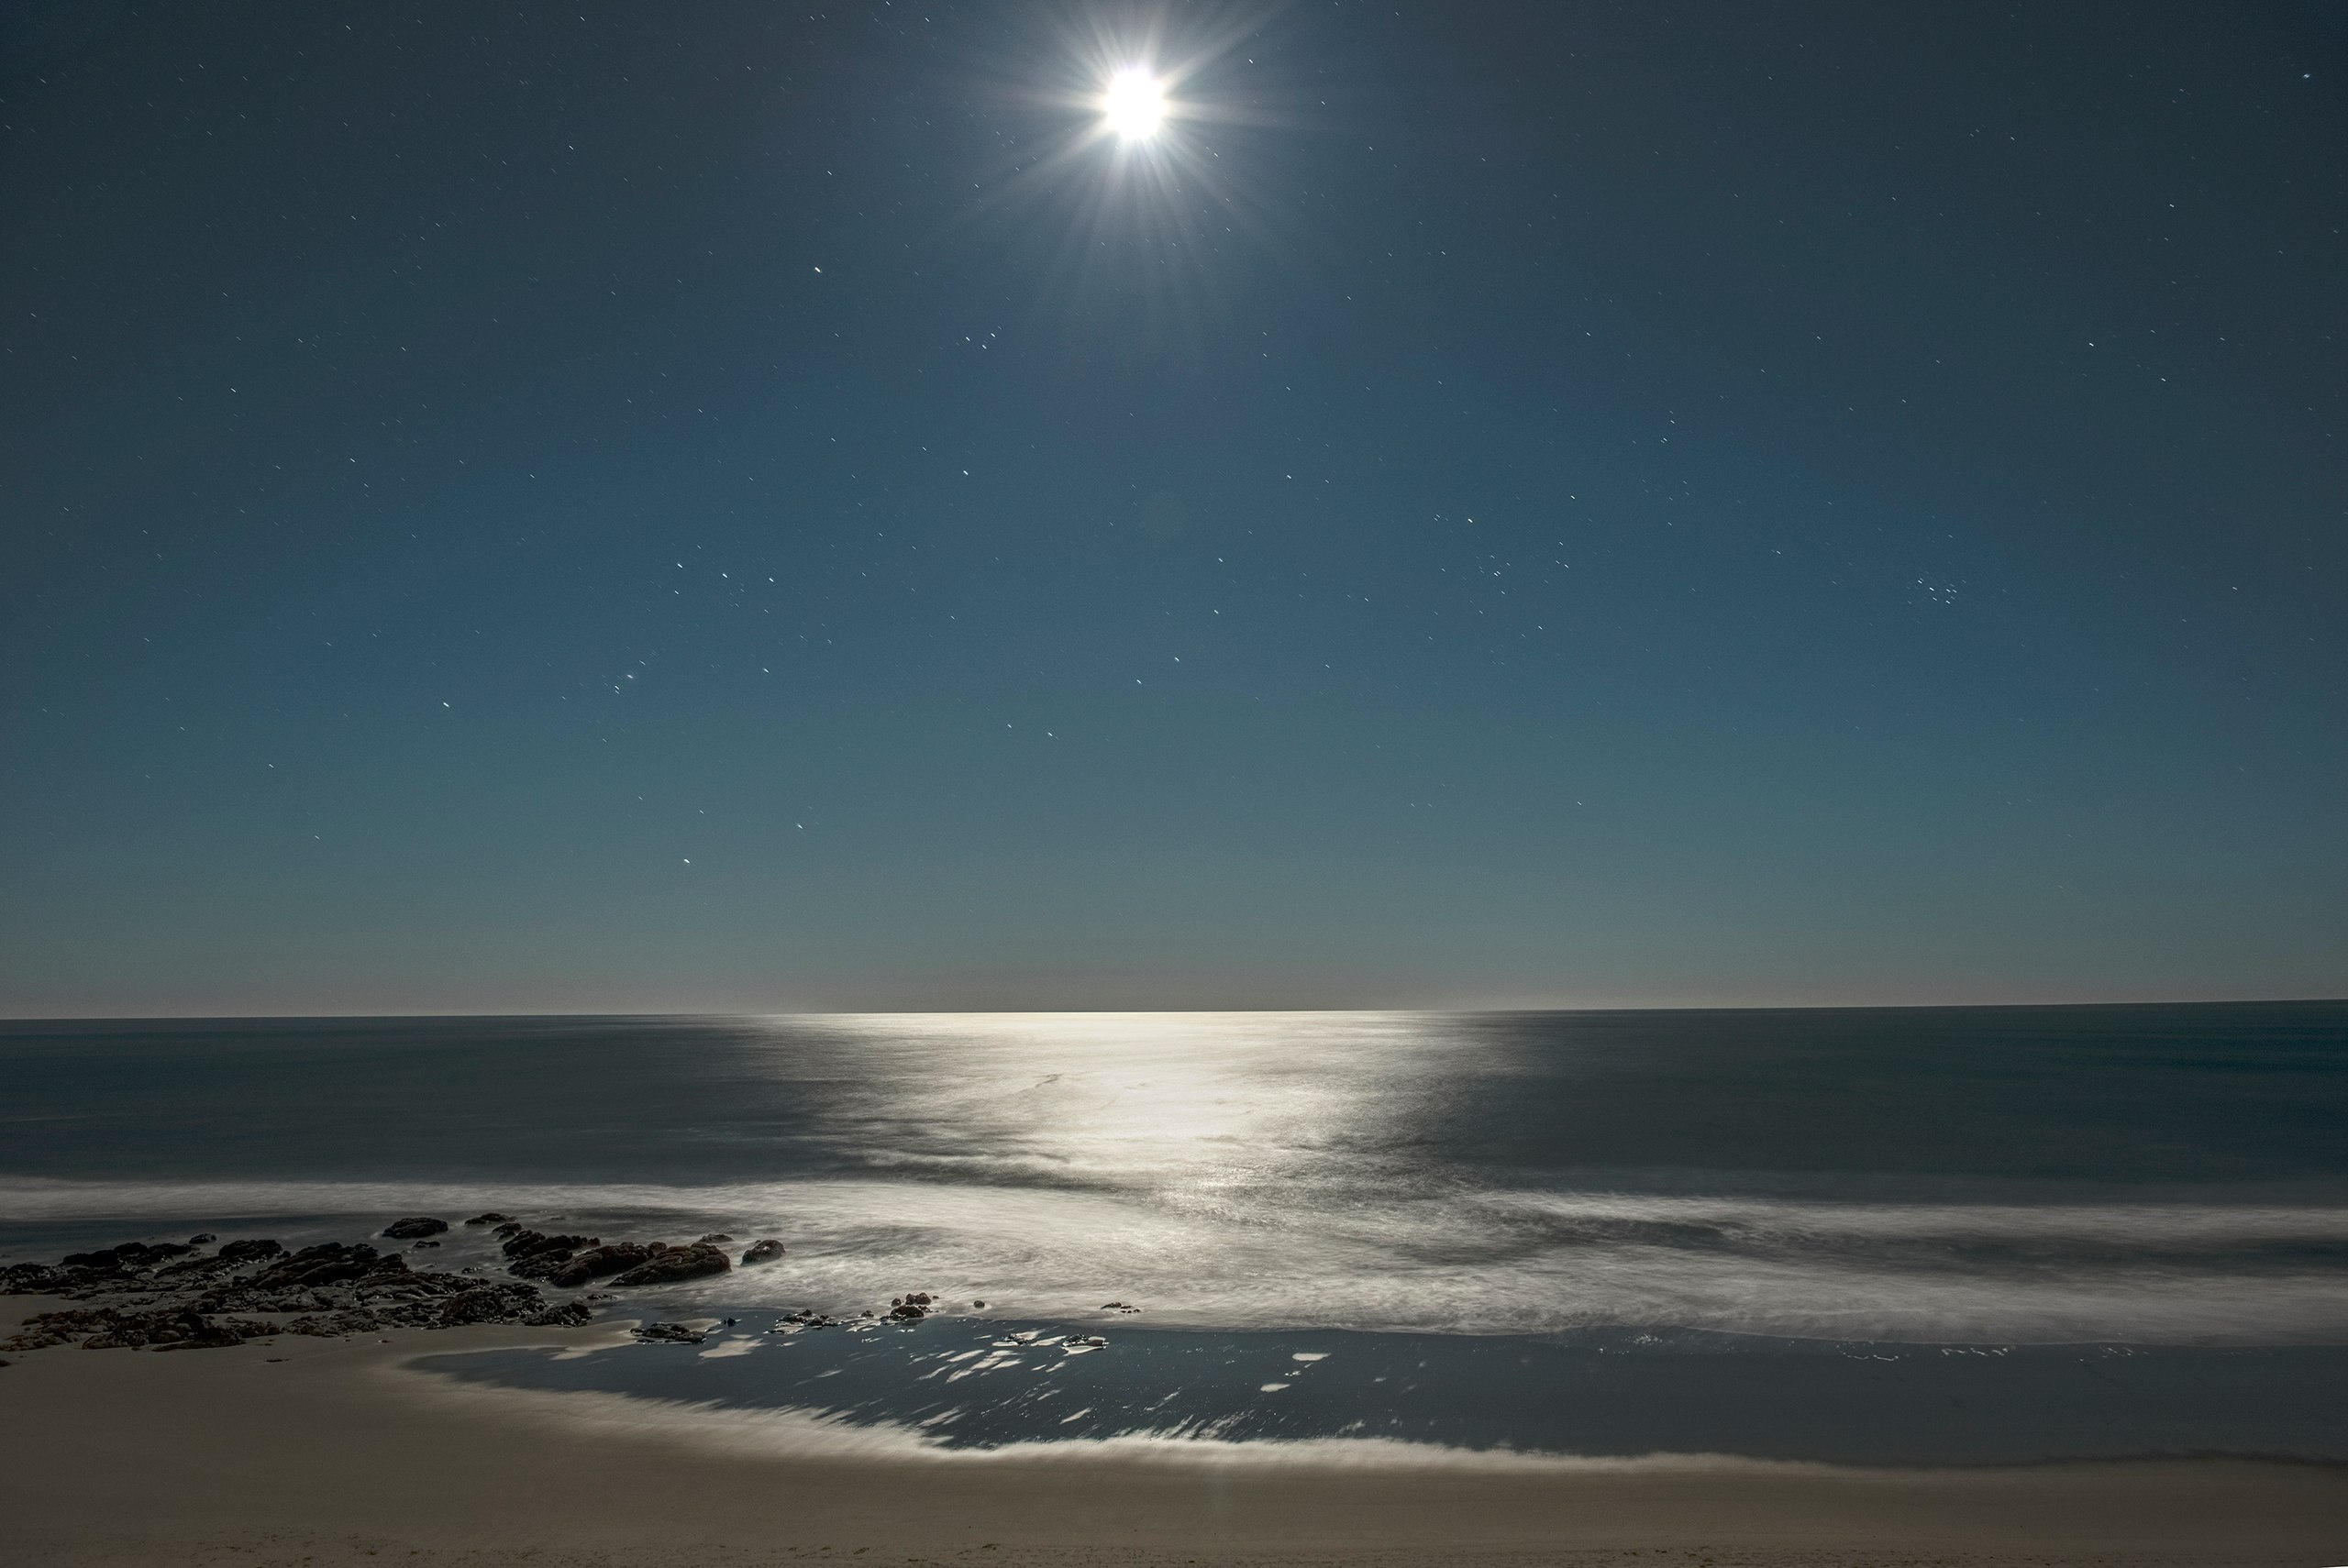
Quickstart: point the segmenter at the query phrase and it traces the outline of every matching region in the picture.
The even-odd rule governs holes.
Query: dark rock
[[[434,1217],[414,1216],[401,1219],[385,1227],[380,1233],[382,1237],[398,1240],[408,1240],[438,1235],[450,1230],[449,1222]]]
[[[987,1304],[983,1299],[974,1299],[971,1304],[974,1309],[984,1309]]]
[[[143,1310],[75,1309],[34,1315],[5,1346],[13,1350],[29,1350],[78,1342],[86,1349],[133,1348],[219,1348],[242,1342],[248,1338],[275,1332],[271,1325],[243,1320],[216,1321],[200,1313],[174,1307]]]
[[[593,1309],[584,1299],[574,1299],[544,1309],[524,1320],[525,1325],[537,1327],[573,1327],[587,1324],[593,1316]]]
[[[360,1333],[379,1332],[387,1325],[370,1312],[349,1310],[328,1315],[306,1316],[295,1319],[285,1325],[284,1332],[313,1337],[337,1337]]]
[[[909,1320],[921,1319],[926,1315],[927,1309],[920,1305],[909,1302],[904,1302],[892,1307],[890,1316],[896,1319]]]
[[[191,1236],[187,1243],[191,1246],[197,1246],[211,1243],[217,1241],[216,1234],[209,1232],[203,1232]]]
[[[420,1250],[438,1248],[442,1243],[436,1240],[425,1240],[413,1242],[410,1250]]]
[[[725,1253],[713,1243],[697,1242],[688,1246],[658,1249],[643,1262],[610,1281],[616,1288],[668,1284],[729,1271],[731,1264]]]
[[[302,1249],[278,1261],[245,1284],[250,1290],[279,1291],[354,1282],[369,1276],[408,1272],[405,1261],[396,1254],[380,1254],[367,1243],[326,1242]]]
[[[730,1243],[732,1238],[728,1234],[721,1232],[711,1232],[699,1238],[699,1242],[704,1243],[722,1244]]]
[[[520,1222],[508,1219],[497,1224],[492,1233],[499,1238],[508,1238],[520,1232],[524,1228]]]
[[[410,1268],[404,1255],[379,1253],[371,1245],[327,1242],[289,1254],[273,1240],[231,1242],[216,1255],[187,1258],[160,1269],[123,1269],[192,1249],[133,1243],[84,1256],[100,1266],[20,1264],[0,1272],[0,1284],[12,1290],[50,1289],[78,1297],[128,1297],[127,1303],[41,1314],[25,1321],[10,1348],[33,1349],[78,1342],[88,1348],[204,1348],[283,1331],[328,1335],[375,1332],[394,1328],[441,1329],[473,1323],[540,1323],[552,1326],[585,1321],[593,1309],[581,1303],[551,1308],[533,1285]],[[224,1314],[256,1312],[296,1315],[282,1331],[273,1324]],[[262,1265],[240,1276],[234,1273],[239,1262]]]
[[[243,1263],[282,1254],[284,1250],[281,1243],[272,1239],[260,1238],[238,1240],[226,1243],[219,1250],[217,1257],[230,1263]]]
[[[530,1230],[520,1230],[506,1239],[501,1250],[509,1261],[509,1271],[524,1277],[550,1277],[569,1263],[579,1249],[597,1247],[598,1238],[575,1235],[551,1235]]]
[[[42,1264],[18,1264],[0,1270],[0,1293],[64,1295],[77,1279],[86,1277],[88,1271],[69,1269]]]
[[[462,1221],[467,1226],[485,1226],[510,1222],[511,1217],[495,1211],[489,1211]]]
[[[788,1316],[777,1324],[773,1331],[785,1332],[782,1324],[788,1323],[798,1327],[818,1329],[840,1326],[847,1320],[818,1313],[803,1308]]]
[[[657,1322],[641,1325],[633,1331],[635,1337],[641,1342],[702,1343],[706,1337],[705,1333],[681,1323]]]
[[[546,1277],[558,1287],[571,1288],[639,1266],[654,1255],[650,1248],[637,1243],[624,1242],[598,1246],[571,1257]]]
[[[436,1315],[440,1326],[496,1323],[513,1320],[521,1308],[535,1315],[539,1305],[535,1290],[518,1298],[515,1293],[528,1287],[482,1286],[453,1297],[440,1306]]]
[[[182,1242],[145,1243],[132,1242],[95,1252],[66,1255],[61,1262],[63,1266],[87,1268],[103,1272],[125,1272],[149,1268],[168,1259],[193,1251],[192,1247]]]
[[[741,1262],[744,1266],[757,1266],[785,1256],[785,1248],[779,1240],[766,1239],[752,1243],[742,1254]]]

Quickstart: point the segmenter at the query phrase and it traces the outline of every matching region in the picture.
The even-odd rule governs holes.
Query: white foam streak
[[[825,1410],[746,1408],[598,1392],[528,1390],[464,1383],[437,1373],[410,1372],[428,1380],[431,1398],[473,1401],[482,1416],[667,1443],[736,1459],[757,1456],[797,1462],[875,1463],[986,1468],[1038,1464],[1077,1469],[1105,1464],[1189,1470],[1382,1471],[1540,1474],[1707,1473],[1833,1474],[1831,1465],[1720,1454],[1667,1453],[1594,1457],[1522,1450],[1473,1450],[1379,1437],[1239,1440],[1218,1436],[1212,1424],[1190,1431],[1027,1441],[987,1447],[947,1447],[915,1424],[853,1421]]]

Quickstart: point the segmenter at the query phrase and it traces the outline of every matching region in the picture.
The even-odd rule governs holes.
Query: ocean
[[[0,1263],[188,1231],[357,1240],[397,1214],[499,1211],[610,1239],[780,1238],[786,1259],[613,1304],[637,1316],[735,1318],[705,1344],[427,1357],[448,1378],[821,1419],[950,1446],[1093,1440],[1379,1441],[1550,1453],[1737,1452],[1768,1457],[1964,1463],[2214,1452],[2348,1461],[2348,1002],[2149,1006],[1488,1013],[1203,1013],[17,1022],[0,1025]],[[953,1304],[947,1316],[867,1333],[774,1331],[788,1310],[855,1314],[916,1289]],[[434,1265],[493,1264],[487,1238],[459,1231]]]

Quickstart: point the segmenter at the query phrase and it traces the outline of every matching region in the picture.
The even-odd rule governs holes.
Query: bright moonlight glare
[[[1155,76],[1144,67],[1129,67],[1113,74],[1102,101],[1107,127],[1122,138],[1132,139],[1146,138],[1157,130],[1165,118],[1166,105],[1162,87]]]

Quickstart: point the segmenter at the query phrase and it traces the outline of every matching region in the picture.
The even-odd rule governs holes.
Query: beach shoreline
[[[720,1419],[654,1400],[460,1387],[406,1364],[424,1354],[527,1346],[612,1344],[626,1331],[608,1323],[577,1330],[485,1327],[319,1340],[289,1335],[233,1347],[167,1353],[62,1347],[14,1356],[0,1380],[0,1559],[66,1564],[406,1562],[421,1565],[756,1563],[840,1559],[1003,1563],[1653,1563],[2134,1562],[2312,1564],[2336,1561],[2348,1532],[2348,1467],[2239,1460],[2164,1460],[1982,1469],[1874,1469],[1689,1457],[1592,1462],[1377,1453],[1371,1463],[1346,1463],[1340,1444],[1301,1454],[1214,1444],[955,1454],[852,1441],[759,1442],[752,1416]],[[18,1297],[0,1318],[9,1327],[54,1302]]]

